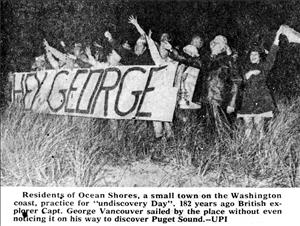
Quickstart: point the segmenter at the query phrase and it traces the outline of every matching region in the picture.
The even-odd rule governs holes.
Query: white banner
[[[292,28],[288,27],[290,26],[284,25],[283,28],[283,32],[282,30],[283,34],[285,34],[286,35],[290,43],[299,43],[300,45],[300,33],[296,31]]]
[[[124,66],[93,69],[55,70],[50,70],[35,72],[13,74],[12,83],[12,94],[13,102],[17,99],[21,99],[23,105],[26,110],[32,110],[36,112],[63,115],[92,117],[118,119],[136,119],[145,120],[172,121],[174,111],[176,103],[177,88],[173,87],[174,80],[177,64],[169,64],[160,67],[144,66]]]

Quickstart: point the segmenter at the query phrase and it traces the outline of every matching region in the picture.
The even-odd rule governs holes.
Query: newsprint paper
[[[0,81],[1,183],[1,226],[42,225],[208,225],[299,225],[300,171],[300,1],[296,0],[143,0],[1,0],[1,77]]]

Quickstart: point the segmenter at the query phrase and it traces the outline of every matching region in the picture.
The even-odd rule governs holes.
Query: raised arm
[[[115,39],[114,39],[109,31],[106,31],[104,34],[104,35],[107,39],[110,44],[114,50],[118,52],[118,53],[121,57],[123,59],[127,58],[126,57],[125,53],[124,53],[122,45]]]
[[[279,49],[279,37],[282,32],[282,25],[278,30],[276,34],[276,36],[270,50],[268,55],[264,64],[264,68],[266,71],[270,71],[272,68],[276,59],[277,53]]]
[[[151,37],[152,33],[150,29],[148,37],[145,32],[138,23],[137,18],[133,16],[130,16],[129,19],[129,23],[133,24],[136,28],[140,34],[142,36],[146,37],[147,42],[150,52],[151,56],[153,60],[156,65],[160,65],[164,63],[161,57],[158,49],[155,43]]]
[[[202,63],[199,57],[193,57],[186,55],[180,55],[176,49],[170,48],[169,51],[169,57],[174,60],[180,62],[178,63],[186,64],[184,65],[194,67],[200,69],[202,67]]]
[[[85,52],[88,58],[88,61],[85,63],[88,63],[92,65],[93,66],[97,65],[99,62],[93,57],[95,56],[92,56],[91,50],[89,46],[87,48],[86,46]]]
[[[153,60],[156,65],[160,65],[164,63],[164,62],[161,56],[160,55],[159,51],[154,41],[151,37],[152,33],[150,29],[148,37],[146,34],[146,38],[147,42],[150,52],[151,56]]]
[[[46,56],[50,64],[53,69],[57,69],[59,68],[59,64],[57,60],[55,60],[50,49],[50,46],[49,46],[47,41],[45,39],[44,41],[45,48],[46,54]]]
[[[141,34],[139,35],[146,36],[146,33],[145,32],[138,23],[137,21],[137,17],[131,16],[130,16],[128,20],[128,23],[130,23],[134,25],[139,33]]]
[[[67,56],[65,56],[67,55],[50,46],[46,40],[44,38],[44,44],[48,51],[61,61],[65,61]]]
[[[46,56],[50,64],[53,69],[59,69],[59,65],[58,61],[55,60],[52,54],[49,50],[46,49]]]
[[[118,49],[120,46],[116,40],[114,39],[109,31],[106,31],[104,34],[104,35],[108,41],[111,45],[113,49]]]

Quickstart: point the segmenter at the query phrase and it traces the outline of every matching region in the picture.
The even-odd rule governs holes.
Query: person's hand
[[[45,38],[43,43],[45,48],[46,54],[50,53],[51,52],[50,47],[47,41],[46,42]]]
[[[151,38],[152,34],[152,30],[150,28],[148,35],[149,38]]]
[[[70,59],[76,60],[76,56],[72,55],[74,54],[67,53],[66,55],[65,53],[65,58],[66,56],[65,60]]]
[[[66,46],[64,42],[65,41],[60,41],[60,45],[65,48],[66,48]]]
[[[226,53],[228,56],[232,54],[232,52],[231,48],[227,45],[226,44],[225,49]]]
[[[229,114],[233,113],[235,110],[235,108],[231,106],[227,106],[226,112]]]
[[[125,44],[124,42],[122,46],[124,46],[122,47],[128,50],[131,50],[131,47],[127,40],[126,39]]]
[[[291,28],[287,25],[281,25],[277,32],[277,33],[281,34],[285,34],[286,30],[290,29]]]
[[[134,17],[132,14],[128,19],[128,23],[130,23],[134,25],[137,25],[138,24],[137,19],[137,17]]]
[[[261,71],[259,70],[252,70],[248,72],[245,74],[245,76],[247,80],[253,75],[257,75],[261,73]]]
[[[236,61],[238,57],[238,53],[233,53],[232,56],[233,60]]]
[[[90,46],[87,46],[85,50],[85,53],[88,55],[86,56],[91,56],[92,55],[91,52]]]
[[[281,25],[279,29],[277,30],[276,35],[274,42],[275,45],[279,45],[279,39],[280,35],[285,33],[286,29],[287,26],[285,25]]]
[[[112,36],[110,32],[109,31],[105,31],[104,35],[109,41],[112,40]]]
[[[46,48],[49,47],[49,44],[46,39],[43,39],[43,43]]]
[[[196,57],[195,59],[194,57],[195,64],[200,67],[202,66],[202,62],[200,58],[201,57]]]
[[[99,48],[103,48],[103,46],[99,44],[95,41],[93,43],[94,46]]]
[[[49,46],[46,46],[45,49],[47,55],[50,54],[51,54],[51,50],[50,50]]]

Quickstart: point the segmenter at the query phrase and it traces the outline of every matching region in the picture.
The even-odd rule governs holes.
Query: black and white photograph
[[[70,0],[58,1],[18,0],[3,0],[1,6],[1,184],[7,186],[177,186],[299,187],[300,48],[300,1],[294,1],[138,1]]]
[[[290,0],[107,0],[1,0],[1,72],[0,76],[1,187],[81,188],[85,187],[100,188],[134,187],[167,188],[300,188],[300,0]]]

